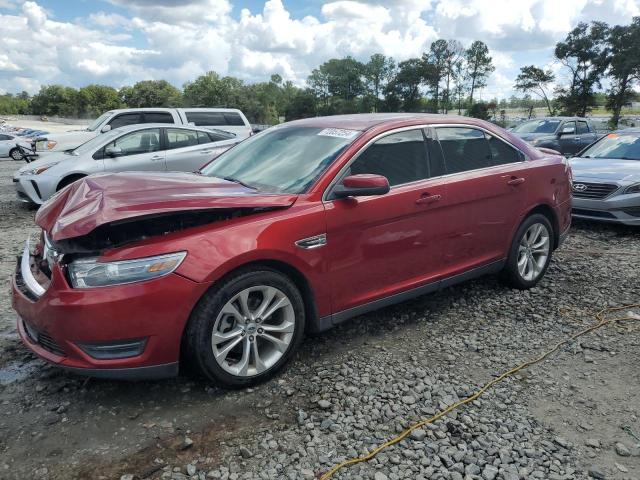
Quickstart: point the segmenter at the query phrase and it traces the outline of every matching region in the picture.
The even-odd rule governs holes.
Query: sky
[[[42,85],[56,83],[76,87],[97,83],[119,87],[147,79],[165,79],[180,88],[187,82],[210,70],[238,77],[248,82],[266,81],[274,72],[302,87],[312,69],[328,59],[350,55],[364,62],[374,53],[389,55],[398,61],[420,56],[437,38],[456,39],[466,46],[475,40],[481,40],[489,46],[496,70],[481,95],[483,99],[508,97],[513,94],[513,83],[521,66],[531,64],[550,68],[562,78],[561,66],[553,61],[553,48],[580,21],[600,20],[612,24],[628,24],[633,16],[640,15],[640,0],[338,0],[334,1],[268,0],[0,0],[0,93],[26,91],[34,95]]]

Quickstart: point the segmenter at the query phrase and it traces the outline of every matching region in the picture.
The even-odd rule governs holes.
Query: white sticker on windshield
[[[344,138],[349,139],[355,137],[359,132],[356,130],[343,129],[335,128],[325,128],[318,133],[318,135],[325,136]]]

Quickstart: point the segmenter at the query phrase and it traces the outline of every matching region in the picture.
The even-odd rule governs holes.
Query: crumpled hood
[[[86,235],[100,225],[134,218],[166,213],[186,211],[238,208],[287,208],[295,202],[297,195],[289,194],[264,194],[230,181],[188,173],[125,172],[93,175],[77,181],[56,194],[43,204],[36,215],[36,222],[55,241]]]
[[[571,166],[574,179],[587,178],[595,178],[612,181],[632,182],[640,182],[640,160],[634,160],[599,159],[595,158],[582,158],[576,157],[569,160]]]

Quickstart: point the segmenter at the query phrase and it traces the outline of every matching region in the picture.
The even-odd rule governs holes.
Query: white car
[[[7,133],[0,133],[0,157],[10,157],[14,160],[18,161],[23,159],[22,153],[18,147],[20,146],[31,149],[31,144],[27,140],[15,135]]]
[[[85,176],[105,172],[142,171],[196,171],[226,150],[241,141],[234,134],[220,130],[204,129],[187,126],[173,126],[165,124],[143,124],[117,128],[90,140],[75,149],[48,155],[24,166],[14,175],[13,180],[19,200],[32,204],[41,204],[62,188]]]
[[[38,137],[35,142],[35,153],[39,156],[44,156],[54,152],[59,152],[75,148],[87,141],[99,135],[114,129],[130,125],[155,123],[185,125],[189,125],[206,128],[213,128],[226,131],[235,134],[236,138],[243,139],[251,135],[252,129],[244,114],[239,109],[211,108],[131,108],[112,110],[104,113],[85,129],[53,134],[49,134]]]

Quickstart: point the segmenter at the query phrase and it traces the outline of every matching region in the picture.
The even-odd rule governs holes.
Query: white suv
[[[137,124],[158,123],[189,125],[206,128],[213,128],[226,131],[235,134],[236,138],[243,139],[249,136],[252,132],[251,126],[243,113],[237,109],[215,108],[136,108],[111,110],[103,114],[84,130],[78,130],[38,137],[34,143],[36,155],[40,156],[55,152],[63,151],[75,148],[87,141],[101,134],[120,127]]]

